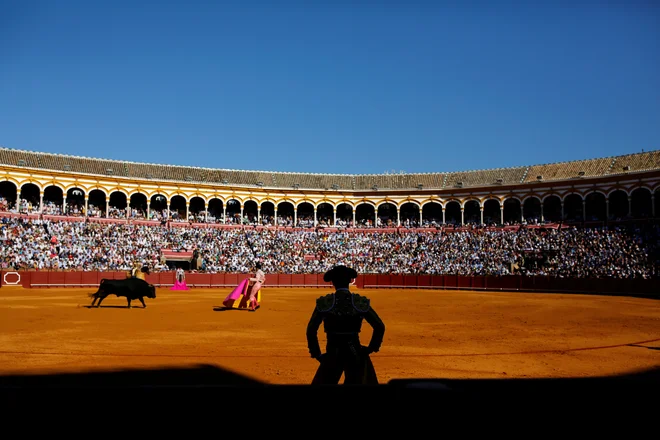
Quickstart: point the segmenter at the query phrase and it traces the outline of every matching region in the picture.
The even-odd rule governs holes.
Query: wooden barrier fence
[[[370,288],[436,289],[441,290],[453,289],[495,291],[514,291],[635,295],[647,296],[660,298],[660,279],[651,280],[635,279],[631,280],[604,278],[597,279],[561,278],[538,276],[471,276],[449,275],[406,275],[364,274],[358,276],[355,282],[356,289]],[[123,279],[127,276],[125,271],[106,272],[58,271],[0,271],[1,287],[20,286],[27,288],[69,287],[73,288],[82,287],[93,288],[99,285],[101,278]],[[300,287],[332,289],[332,285],[323,281],[323,274],[267,274],[265,287]],[[233,288],[248,275],[235,273],[186,273],[186,284],[192,288]],[[169,287],[174,284],[175,272],[170,271],[146,275],[147,281],[159,287]]]

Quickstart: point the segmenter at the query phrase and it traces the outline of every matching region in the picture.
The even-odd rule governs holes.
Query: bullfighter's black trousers
[[[329,342],[326,349],[326,353],[321,356],[320,360],[320,364],[312,381],[312,385],[334,385],[339,383],[342,374],[344,374],[344,384],[378,385],[378,381],[376,373],[372,362],[367,351],[366,347],[361,346],[359,341],[356,337],[355,339],[334,342]]]

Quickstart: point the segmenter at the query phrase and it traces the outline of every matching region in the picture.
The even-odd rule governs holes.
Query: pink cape
[[[241,307],[245,301],[247,307],[247,298],[246,298],[249,281],[249,278],[245,278],[242,282],[237,285],[231,293],[227,296],[223,302],[224,307],[232,308],[236,302],[239,302],[238,307]]]
[[[185,279],[181,282],[180,282],[177,280],[175,280],[175,284],[172,286],[170,290],[190,290],[186,283]]]

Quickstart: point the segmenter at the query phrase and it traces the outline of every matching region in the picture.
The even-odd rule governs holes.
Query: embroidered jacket
[[[382,343],[385,329],[384,323],[370,305],[370,300],[365,296],[353,293],[348,289],[339,289],[334,293],[317,298],[315,308],[307,328],[307,338],[310,355],[314,358],[318,358],[321,354],[317,332],[322,322],[324,326],[324,330],[328,337],[328,343],[332,340],[348,340],[352,334],[357,338],[361,330],[363,320],[367,321],[374,329],[370,343],[368,347],[369,352],[378,352]]]

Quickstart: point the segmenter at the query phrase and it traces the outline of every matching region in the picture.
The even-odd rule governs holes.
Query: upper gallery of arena
[[[581,181],[608,178],[628,178],[638,180],[658,176],[660,172],[660,150],[625,155],[547,164],[542,164],[505,168],[452,172],[393,174],[323,174],[221,169],[142,163],[19,150],[0,147],[0,177],[21,181],[19,175],[34,173],[79,178],[90,177],[94,180],[147,181],[166,185],[223,188],[245,188],[261,190],[338,191],[346,193],[381,191],[395,192],[440,191],[459,191],[463,189],[484,189],[493,193],[500,187],[566,183],[571,184]]]
[[[660,150],[617,156],[558,163],[472,171],[441,173],[346,175],[215,169],[129,162],[0,148],[0,211],[15,214],[72,216],[76,217],[201,223],[311,227],[321,226],[362,227],[400,226],[414,228],[453,224],[510,225],[527,223],[613,221],[658,217],[656,207],[660,205]]]

